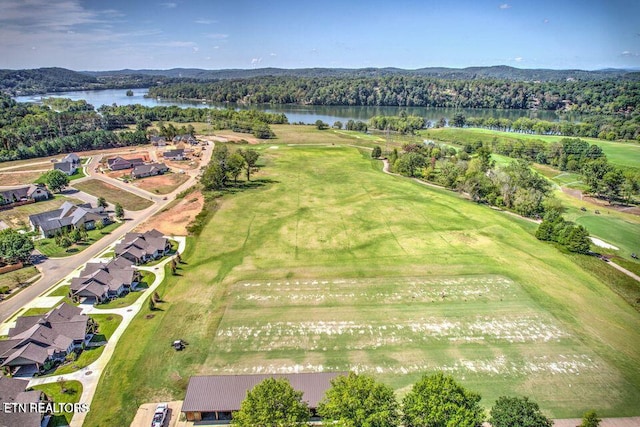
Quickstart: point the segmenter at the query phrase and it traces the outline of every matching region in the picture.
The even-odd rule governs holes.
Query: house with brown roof
[[[338,373],[318,372],[314,373],[277,374],[267,375],[224,375],[192,376],[189,381],[181,411],[185,414],[187,421],[231,421],[233,411],[238,411],[242,402],[246,397],[248,392],[265,379],[270,378],[286,378],[295,390],[303,392],[302,400],[306,402],[314,416],[319,403],[331,385],[331,380],[341,375],[348,375],[344,372]]]
[[[169,171],[169,168],[163,163],[151,163],[149,164],[141,165],[134,168],[131,174],[132,178],[137,179],[152,176],[160,175],[165,173]]]
[[[125,258],[119,257],[107,263],[88,263],[78,277],[71,280],[70,291],[73,297],[84,298],[90,299],[96,303],[101,303],[113,298],[115,298],[127,293],[139,283],[140,279],[140,272],[133,268],[133,263]]]
[[[126,159],[119,156],[114,158],[107,160],[107,164],[109,169],[113,171],[119,170],[130,169],[140,165],[144,165],[144,161],[142,158],[138,158]]]
[[[0,366],[11,371],[26,370],[31,373],[46,369],[63,360],[74,349],[81,348],[86,341],[90,339],[93,328],[88,316],[81,314],[82,309],[65,303],[63,303],[42,316],[21,316],[16,321],[16,326],[8,331],[8,339],[0,341]]]
[[[29,380],[0,376],[0,426],[40,427],[47,424],[46,414],[35,411],[20,411],[18,405],[44,403],[49,401],[45,393],[38,390],[32,390],[26,391]]]
[[[158,230],[154,229],[143,233],[127,233],[120,243],[116,244],[115,249],[115,253],[116,257],[122,257],[127,259],[136,264],[141,264],[151,260],[160,258],[168,253],[171,249],[171,242],[166,238]]]

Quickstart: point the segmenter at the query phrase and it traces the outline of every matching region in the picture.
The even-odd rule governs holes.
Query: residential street
[[[154,204],[148,208],[140,211],[126,211],[125,223],[111,233],[76,255],[67,257],[46,259],[36,266],[43,275],[40,279],[11,298],[0,303],[0,323],[12,317],[16,311],[47,290],[80,266],[94,257],[107,247],[150,217],[162,209],[168,204],[175,199],[176,195],[195,184],[199,173],[198,169],[186,171],[190,179],[172,192],[163,196],[157,196],[118,180],[107,177],[102,174],[94,172],[95,167],[102,156],[95,156],[85,167],[86,178],[77,181],[86,180],[92,178],[97,178],[122,189],[152,200]],[[204,152],[201,161],[201,165],[209,164],[213,148],[210,144]],[[81,192],[77,192],[70,195],[85,201],[95,202],[95,197]],[[4,329],[1,324],[0,333]]]

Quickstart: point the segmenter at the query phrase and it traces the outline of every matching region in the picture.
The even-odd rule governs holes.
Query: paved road
[[[49,258],[36,266],[42,274],[42,278],[30,286],[24,289],[10,299],[0,302],[0,322],[3,322],[13,316],[18,310],[61,280],[69,274],[79,266],[87,262],[117,240],[163,208],[174,199],[176,195],[195,184],[200,170],[188,170],[189,179],[174,191],[164,196],[154,196],[129,184],[110,178],[94,172],[95,166],[101,157],[95,155],[84,169],[88,176],[80,180],[85,180],[96,177],[125,190],[137,193],[135,189],[148,194],[144,196],[152,199],[155,203],[150,207],[140,211],[126,211],[126,221],[109,235],[104,237],[100,240],[76,255],[63,258]],[[212,155],[212,147],[208,145],[201,160],[202,165],[208,164]],[[95,202],[95,197],[78,192],[69,195],[80,199]]]

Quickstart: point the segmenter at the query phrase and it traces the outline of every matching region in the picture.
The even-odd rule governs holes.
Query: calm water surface
[[[336,121],[360,120],[364,122],[377,115],[398,115],[401,111],[405,111],[409,114],[421,116],[427,120],[434,122],[443,117],[447,119],[452,118],[456,112],[462,112],[466,117],[503,118],[514,120],[520,117],[528,117],[551,121],[558,121],[566,118],[549,111],[474,109],[434,108],[418,107],[394,107],[328,106],[280,105],[263,104],[248,106],[233,104],[210,104],[199,102],[179,100],[144,98],[149,89],[132,89],[134,96],[126,96],[127,89],[112,89],[108,90],[61,92],[40,95],[15,97],[17,102],[39,102],[44,97],[60,97],[75,100],[83,99],[97,108],[103,105],[127,105],[140,104],[146,106],[171,106],[203,108],[218,108],[255,109],[267,112],[284,113],[287,117],[290,123],[299,123],[311,124],[319,120],[332,124]],[[578,118],[567,118],[575,120]]]

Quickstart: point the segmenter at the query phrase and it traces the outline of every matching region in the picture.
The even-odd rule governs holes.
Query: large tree
[[[245,150],[238,150],[239,154],[244,158],[245,162],[245,167],[246,171],[247,181],[251,181],[250,180],[251,171],[256,167],[258,159],[260,155],[258,152],[252,149]]]
[[[7,229],[0,231],[0,257],[5,263],[12,264],[20,261],[24,262],[28,260],[34,248],[33,243],[29,237],[12,229]]]
[[[366,375],[358,375],[352,372],[345,376],[339,376],[331,381],[331,387],[326,393],[318,408],[318,413],[327,421],[338,421],[339,425],[354,427],[394,427],[398,425],[398,405],[393,390],[384,384],[378,383],[371,377]]]
[[[49,189],[53,192],[58,192],[65,188],[69,184],[70,180],[66,174],[59,170],[52,170],[45,173],[42,178]]]
[[[287,380],[283,378],[279,379],[267,378],[250,390],[241,405],[240,410],[233,414],[232,424],[243,427],[292,427],[308,422],[311,413],[306,403],[302,401],[302,392],[294,390]]]
[[[451,376],[445,376],[441,372],[431,376],[425,375],[417,382],[403,400],[403,421],[406,427],[480,427],[483,421],[483,409],[479,406],[480,395],[467,390],[456,382]]]
[[[227,166],[229,175],[234,178],[234,182],[237,182],[238,177],[242,171],[245,164],[244,158],[237,152],[230,155],[227,161]]]
[[[493,427],[510,427],[514,426],[523,427],[551,427],[553,422],[543,415],[537,403],[531,401],[526,397],[511,397],[503,396],[498,398],[490,413],[490,422]]]

